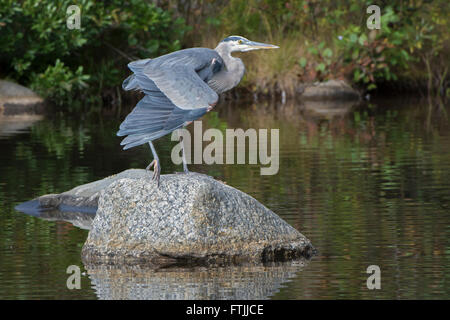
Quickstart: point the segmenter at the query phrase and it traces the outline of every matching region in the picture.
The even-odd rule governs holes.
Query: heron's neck
[[[233,57],[229,49],[226,45],[219,44],[215,49],[219,54],[222,58],[225,64],[226,70],[222,72],[226,73],[226,78],[228,79],[230,88],[226,89],[228,90],[237,85],[241,80],[243,76],[245,71],[245,67],[241,59]]]

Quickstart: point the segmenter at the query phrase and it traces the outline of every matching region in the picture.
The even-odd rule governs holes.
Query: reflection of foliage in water
[[[61,119],[58,123],[40,122],[32,128],[32,133],[33,139],[42,143],[46,148],[49,153],[54,153],[58,159],[63,157],[67,148],[72,146],[77,147],[78,152],[82,153],[84,150],[84,146],[90,139],[89,129],[80,125],[78,128],[73,128],[67,124],[67,120]]]
[[[450,160],[450,133],[448,119],[437,109],[428,117],[428,109],[406,101],[407,108],[396,102],[378,103],[369,108],[342,108],[343,112],[332,117],[315,114],[307,105],[239,104],[239,108],[229,108],[223,104],[204,118],[203,131],[210,127],[224,128],[280,128],[280,172],[274,176],[259,176],[259,165],[190,165],[191,170],[210,174],[253,196],[308,236],[319,251],[319,255],[299,276],[273,298],[331,297],[364,298],[431,298],[443,293],[448,280],[450,248],[448,244]],[[29,134],[22,134],[0,142],[3,152],[0,156],[0,227],[2,231],[0,245],[7,250],[0,254],[0,271],[11,278],[23,281],[19,287],[9,286],[2,291],[5,297],[27,297],[38,288],[48,289],[47,284],[64,285],[66,277],[65,268],[70,264],[79,264],[79,251],[87,233],[67,224],[43,221],[13,212],[13,205],[42,194],[65,191],[75,186],[133,167],[144,167],[152,159],[147,145],[122,152],[116,133],[119,120],[94,116],[83,119],[48,119],[34,125]],[[369,264],[379,264],[382,270],[382,290],[376,293],[365,289],[366,269]],[[169,163],[171,148],[175,143],[168,136],[156,142],[165,174],[181,169]],[[63,289],[60,296],[75,297]],[[77,293],[92,298],[92,291]],[[31,274],[43,275],[34,279]]]
[[[337,257],[330,266],[334,278],[341,274],[342,280],[335,283],[329,283],[325,288],[336,287],[352,289],[357,298],[361,292],[360,288],[351,287],[348,269],[364,271],[370,259],[382,261],[385,256],[389,262],[384,268],[395,274],[404,282],[410,281],[424,270],[424,283],[432,283],[443,290],[441,277],[446,277],[445,269],[435,272],[429,269],[432,260],[443,266],[448,265],[448,255],[449,249],[444,225],[448,225],[449,188],[450,172],[448,163],[450,154],[449,131],[448,120],[439,113],[435,114],[431,128],[427,129],[425,122],[427,108],[399,108],[394,111],[378,112],[365,111],[357,109],[341,118],[326,120],[309,119],[306,114],[298,113],[296,118],[287,117],[281,112],[269,112],[264,125],[280,129],[280,174],[272,177],[255,177],[257,182],[253,183],[254,177],[246,172],[247,167],[234,171],[234,178],[243,182],[239,187],[252,194],[279,214],[290,213],[286,219],[311,238],[312,242],[324,253]],[[384,281],[386,295],[380,297],[391,297],[392,290],[398,289],[399,283]],[[262,120],[251,111],[246,118],[249,127],[257,126]],[[406,297],[431,297],[433,289],[429,288],[419,295],[415,292],[405,292]],[[416,263],[421,266],[412,271],[401,258],[414,257],[410,263]],[[406,268],[401,276],[394,268]],[[419,284],[401,283],[407,287]],[[275,120],[272,115],[279,113]],[[267,179],[267,183],[260,182]]]

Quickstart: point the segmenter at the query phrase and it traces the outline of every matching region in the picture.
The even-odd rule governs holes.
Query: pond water
[[[142,268],[126,269],[85,269],[79,254],[88,232],[67,222],[41,219],[13,210],[17,204],[45,194],[62,192],[81,184],[96,180],[132,167],[144,168],[152,158],[147,145],[122,152],[119,137],[114,136],[121,120],[111,116],[63,116],[54,114],[19,125],[0,123],[0,299],[90,299],[119,298],[198,299],[230,298],[245,299],[327,299],[336,298],[369,299],[373,298],[416,299],[450,298],[450,108],[414,98],[398,97],[358,105],[315,102],[308,103],[224,102],[203,118],[203,128],[244,128],[279,128],[280,163],[278,175],[260,176],[260,165],[190,165],[191,170],[211,175],[251,195],[275,212],[310,239],[319,252],[310,261],[259,266],[213,267],[183,267],[155,270]],[[171,148],[176,144],[167,136],[156,142],[164,173],[180,172],[181,166],[173,165],[170,158]],[[68,265],[78,265],[86,274],[82,276],[81,289],[68,290],[66,286]],[[381,272],[381,290],[368,290],[366,268],[371,265],[379,265]]]

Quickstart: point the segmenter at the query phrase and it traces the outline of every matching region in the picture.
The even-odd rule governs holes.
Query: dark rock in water
[[[36,94],[31,90],[18,84],[3,80],[0,80],[0,116],[14,116],[26,114],[38,114],[43,113],[44,109],[43,99]]]
[[[101,191],[117,180],[125,178],[138,179],[149,173],[142,169],[130,169],[97,181],[78,186],[68,191],[58,194],[52,194],[44,195],[30,201],[18,205],[15,209],[24,213],[49,219],[53,213],[55,220],[62,220],[71,222],[70,220],[66,220],[64,215],[59,214],[62,212],[83,213],[94,213],[97,211],[98,201]],[[42,212],[46,212],[46,217],[42,217]],[[87,225],[84,225],[84,228],[91,228]]]
[[[202,174],[191,173],[189,174],[162,175],[159,189],[147,174],[143,174],[141,179],[121,179],[113,182],[102,192],[97,213],[82,252],[83,261],[87,264],[98,263],[124,263],[128,264],[143,263],[157,264],[183,261],[215,263],[219,261],[227,262],[250,261],[267,261],[293,259],[304,256],[309,257],[315,252],[310,241],[278,216],[249,195]]]
[[[329,99],[327,100],[309,100],[303,101],[300,105],[304,115],[310,119],[331,119],[345,116],[357,105],[359,104],[359,101],[355,102],[356,101],[338,100],[340,99],[334,100]]]
[[[315,83],[311,85],[305,85],[301,90],[301,98],[309,100],[337,99],[342,100],[359,100],[361,97],[360,93],[345,82],[341,80],[328,80],[330,81]]]
[[[84,265],[98,298],[104,300],[122,300],[126,299],[139,300],[203,300],[207,299],[218,300],[224,299],[229,300],[257,300],[268,299],[277,293],[285,284],[293,278],[307,265],[308,261],[304,259],[294,261],[258,264],[229,265],[204,267],[198,266],[179,266],[153,268],[148,266],[108,265]]]
[[[25,114],[21,115],[9,116],[4,116],[0,115],[0,137],[8,137],[20,133],[27,131],[35,123],[43,119],[43,115],[32,115]]]

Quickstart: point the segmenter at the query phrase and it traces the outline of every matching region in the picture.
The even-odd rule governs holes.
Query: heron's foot
[[[216,102],[212,104],[208,104],[210,105],[207,107],[207,112],[209,112],[216,106],[217,102]]]
[[[145,168],[145,169],[148,173],[153,165],[154,167],[155,161],[156,160],[154,160]]]
[[[153,160],[146,168],[147,172],[148,171],[153,167],[153,171],[152,180],[155,180],[157,183],[158,188],[160,184],[160,176],[161,168],[158,160]]]

